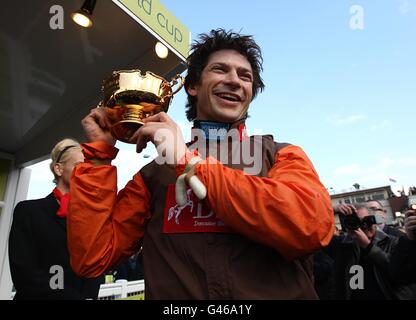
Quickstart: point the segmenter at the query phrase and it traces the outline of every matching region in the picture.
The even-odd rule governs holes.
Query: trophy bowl
[[[143,119],[163,111],[167,113],[172,97],[184,86],[184,78],[178,74],[169,82],[162,77],[148,71],[144,75],[140,70],[137,69],[133,70],[126,70],[114,71],[111,76],[104,80],[102,85],[103,99],[98,106],[104,108],[112,126],[111,129],[112,135],[119,140],[128,143],[135,143],[129,141],[133,135],[143,124]],[[178,85],[175,91],[171,88]]]

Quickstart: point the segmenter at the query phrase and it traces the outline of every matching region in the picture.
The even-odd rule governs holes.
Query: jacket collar
[[[223,140],[229,133],[233,129],[238,130],[240,139],[240,141],[245,140],[247,137],[245,122],[246,118],[244,118],[232,123],[228,123],[212,121],[198,120],[194,120],[194,125],[192,129],[192,141],[194,141],[196,137],[201,138],[212,141],[219,141]]]
[[[381,229],[377,227],[377,229],[375,235],[373,239],[374,243],[378,243],[386,241],[386,240],[392,238],[382,230]]]
[[[47,211],[49,216],[58,224],[63,228],[66,230],[66,220],[67,219],[58,217],[56,214],[59,208],[59,204],[55,197],[53,193],[50,193],[45,199],[45,208]]]

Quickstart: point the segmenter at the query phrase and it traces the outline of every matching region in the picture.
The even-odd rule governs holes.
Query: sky
[[[416,0],[256,0],[213,0],[209,1],[181,0],[161,0],[162,4],[180,20],[192,33],[193,40],[200,34],[219,27],[253,35],[262,50],[264,60],[262,77],[266,85],[265,91],[259,94],[250,106],[247,127],[249,133],[273,134],[276,141],[289,143],[300,146],[308,155],[315,167],[323,183],[332,193],[349,191],[356,182],[365,188],[391,185],[394,191],[416,185],[416,149],[415,145],[416,103]],[[140,154],[135,153],[135,146],[119,143],[120,153],[114,164],[118,167],[119,189],[146,163],[156,154],[155,149],[150,147]],[[31,166],[32,176],[27,199],[43,197],[49,193],[53,186],[51,173],[46,173],[48,161]],[[186,94],[183,90],[174,97],[168,113],[178,124],[182,125],[185,138],[190,137],[190,126],[186,119],[184,109]]]

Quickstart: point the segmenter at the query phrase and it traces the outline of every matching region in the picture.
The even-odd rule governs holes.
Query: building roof
[[[355,191],[350,191],[342,193],[335,194],[331,195],[331,197],[332,199],[341,198],[352,196],[356,196],[358,195],[371,193],[380,191],[384,191],[388,192],[389,197],[393,196],[394,195],[392,191],[391,190],[391,186],[382,186],[380,187],[372,188],[353,190]]]

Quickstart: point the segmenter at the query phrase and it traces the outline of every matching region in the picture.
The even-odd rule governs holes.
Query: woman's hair
[[[70,138],[66,138],[58,142],[54,147],[51,152],[50,157],[51,158],[50,169],[54,175],[54,179],[53,181],[56,185],[57,183],[59,178],[56,174],[54,170],[54,168],[55,164],[64,162],[68,159],[70,151],[71,150],[77,150],[82,151],[80,144],[75,140]]]
[[[262,65],[263,61],[260,47],[257,45],[252,36],[248,35],[243,35],[230,31],[226,31],[223,29],[216,29],[207,34],[203,34],[199,35],[199,39],[192,44],[191,49],[192,52],[188,58],[188,72],[185,81],[185,90],[191,86],[199,84],[202,73],[207,64],[211,54],[219,50],[228,49],[235,50],[247,58],[252,68],[253,76],[252,99],[254,99],[259,91],[264,90],[264,84],[261,77]],[[194,120],[197,116],[197,112],[196,108],[197,98],[188,94],[188,100],[186,106],[186,115],[189,121]]]

